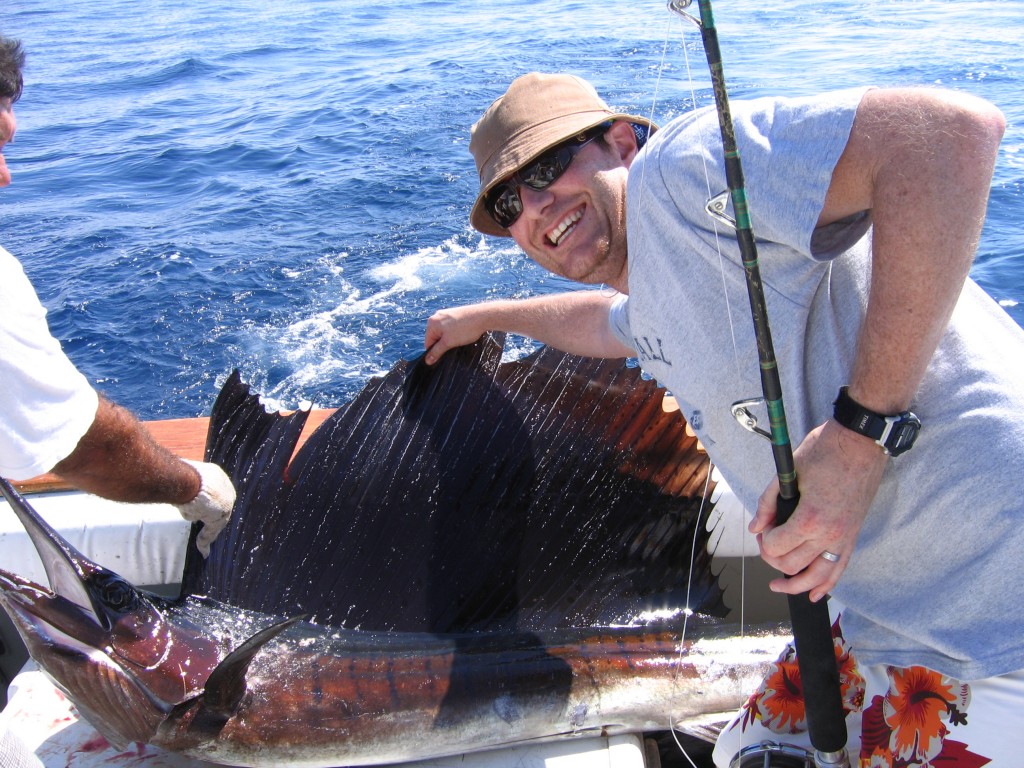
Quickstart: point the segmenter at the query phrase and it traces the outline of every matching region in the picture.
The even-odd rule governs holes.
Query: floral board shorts
[[[1015,768],[1024,764],[1024,671],[964,683],[923,667],[860,666],[842,634],[840,617],[834,618],[833,635],[849,738],[847,746],[851,766],[862,768]],[[753,693],[719,737],[713,755],[716,767],[725,768],[742,748],[766,741],[810,748],[795,649],[790,644],[773,665],[758,690]]]

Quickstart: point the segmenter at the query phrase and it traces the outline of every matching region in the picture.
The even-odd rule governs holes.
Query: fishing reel
[[[764,741],[758,744],[747,746],[739,751],[730,762],[730,768],[851,768],[846,751],[836,753],[814,752],[796,745]]]

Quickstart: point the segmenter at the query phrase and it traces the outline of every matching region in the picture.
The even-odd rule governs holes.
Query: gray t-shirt
[[[1024,332],[970,280],[911,407],[925,424],[914,450],[890,461],[852,558],[833,594],[845,605],[844,631],[865,664],[924,665],[966,681],[1024,668],[1024,354]],[[629,299],[612,312],[611,324],[622,341],[636,349],[642,367],[668,388],[740,500],[751,510],[775,471],[769,443],[743,429],[730,414],[732,402],[761,396],[759,365],[742,265],[733,231],[717,226],[704,207],[708,198],[726,189],[717,116],[713,109],[689,113],[660,129],[631,166],[628,191]],[[793,446],[830,417],[838,388],[848,382],[858,333],[865,311],[871,254],[870,213],[816,231],[815,227],[835,165],[844,149],[864,88],[811,98],[735,101],[732,109]]]

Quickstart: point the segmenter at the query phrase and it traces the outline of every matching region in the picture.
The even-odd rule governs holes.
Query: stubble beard
[[[602,237],[595,245],[595,252],[596,258],[584,275],[577,277],[566,276],[576,281],[587,284],[617,284],[624,272],[626,261],[625,246],[621,247],[622,254],[609,237]]]

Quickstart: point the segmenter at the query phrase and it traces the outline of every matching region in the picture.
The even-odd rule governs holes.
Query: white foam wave
[[[266,372],[274,368],[288,370],[282,379],[264,390],[265,399],[284,410],[296,407],[288,402],[293,394],[306,397],[322,388],[325,381],[351,380],[356,383],[384,373],[396,360],[383,358],[385,343],[393,340],[398,324],[426,323],[426,308],[441,295],[462,296],[465,281],[482,281],[482,275],[493,275],[506,269],[510,255],[518,253],[512,244],[496,247],[481,237],[468,241],[465,236],[455,236],[439,244],[404,253],[355,274],[348,252],[324,255],[312,269],[323,273],[321,297],[311,297],[310,304],[328,307],[300,312],[282,326],[257,328],[257,366]],[[292,269],[284,276],[294,279],[308,279],[299,269]],[[512,355],[521,356],[531,349],[524,342]]]

